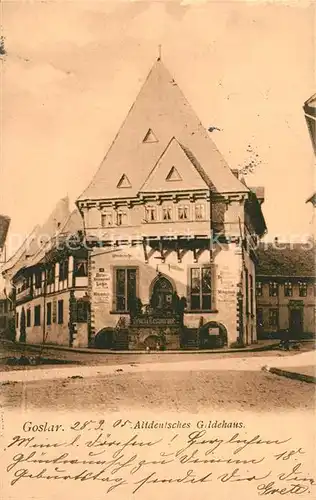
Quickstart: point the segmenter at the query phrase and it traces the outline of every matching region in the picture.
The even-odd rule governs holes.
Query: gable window
[[[131,184],[126,174],[123,174],[120,179],[117,185],[118,188],[130,188],[131,186]]]
[[[189,218],[189,206],[187,205],[179,205],[178,208],[178,219],[181,220],[188,220]]]
[[[279,322],[279,313],[278,309],[269,309],[269,326],[272,327],[278,328]]]
[[[276,297],[278,294],[278,283],[274,282],[269,282],[269,296],[272,297]]]
[[[198,220],[204,220],[205,218],[205,205],[203,204],[196,204],[195,207],[195,219]]]
[[[302,297],[306,297],[307,295],[307,282],[305,282],[299,281],[298,286],[299,284],[299,296]]]
[[[118,210],[116,216],[117,217],[116,220],[117,226],[122,226],[127,225],[127,212],[124,210]]]
[[[149,129],[146,134],[143,140],[143,143],[151,143],[158,142],[158,141],[155,135],[152,130],[153,129]]]
[[[292,297],[293,293],[293,291],[292,282],[287,281],[287,282],[284,283],[284,295],[287,297]]]
[[[41,307],[42,306],[38,305],[34,307],[34,326],[40,326],[41,322]]]
[[[47,316],[46,321],[47,319],[47,325],[51,325],[52,321],[52,304],[53,303],[49,302],[47,304]]]
[[[68,259],[66,259],[60,262],[59,273],[59,281],[63,281],[67,279],[68,275]]]
[[[168,221],[172,220],[172,206],[166,206],[162,208],[162,217],[163,221]]]
[[[263,294],[263,285],[261,281],[257,281],[256,284],[256,296],[262,296]]]
[[[102,214],[101,215],[101,225],[103,228],[106,227],[111,227],[113,224],[113,213],[111,212],[106,212]]]
[[[211,310],[211,267],[205,267],[201,268],[197,267],[198,268],[190,268],[190,298],[191,310]]]
[[[147,206],[145,209],[145,213],[146,221],[149,222],[153,222],[157,220],[157,212],[156,207],[152,206]]]
[[[137,268],[117,268],[114,270],[115,274],[115,296],[116,302],[115,307],[117,312],[127,312],[130,308],[132,300],[133,302],[136,298],[137,278]]]
[[[174,165],[170,170],[166,178],[166,181],[181,181],[182,179],[177,169],[176,169]]]
[[[88,276],[87,264],[87,260],[85,259],[76,259],[74,263],[74,273],[75,277],[84,277]]]
[[[26,320],[26,326],[29,327],[31,326],[31,309],[27,309]]]
[[[58,324],[62,324],[63,322],[63,311],[64,313],[63,309],[64,301],[62,300],[58,300]]]

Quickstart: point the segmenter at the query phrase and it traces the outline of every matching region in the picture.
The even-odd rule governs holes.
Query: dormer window
[[[189,220],[189,206],[187,205],[179,205],[178,208],[178,219],[181,220]]]
[[[116,219],[117,226],[122,226],[127,225],[127,212],[124,210],[118,210],[116,215],[117,217],[117,221]]]
[[[146,134],[143,140],[143,143],[153,143],[158,142],[158,141],[152,129],[149,129]]]
[[[204,220],[205,218],[205,205],[203,204],[196,204],[195,207],[195,220]]]
[[[101,224],[103,228],[106,227],[111,227],[113,224],[113,213],[111,212],[106,212],[101,215]]]
[[[145,209],[145,217],[147,222],[153,222],[157,221],[157,211],[155,206],[147,206]]]
[[[162,217],[163,221],[171,221],[172,219],[172,206],[166,206],[162,208]]]

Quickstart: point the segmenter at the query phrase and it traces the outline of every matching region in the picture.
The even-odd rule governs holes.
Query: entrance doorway
[[[303,332],[303,311],[300,307],[299,309],[290,309],[289,314],[290,312],[289,319],[289,332],[294,338],[298,338]]]
[[[154,284],[152,292],[151,303],[151,307],[158,312],[168,311],[172,311],[172,302],[174,290],[173,286],[169,280],[163,276],[157,279]]]

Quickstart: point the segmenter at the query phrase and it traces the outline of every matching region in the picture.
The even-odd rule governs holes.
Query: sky
[[[43,223],[58,200],[68,194],[72,204],[90,182],[158,55],[158,45],[162,45],[162,59],[206,128],[212,126],[220,128],[210,134],[232,169],[242,166],[251,158],[248,148],[256,153],[259,164],[254,173],[247,178],[248,185],[264,185],[266,198],[263,207],[269,238],[276,236],[286,239],[311,232],[312,205],[304,203],[314,190],[315,160],[302,108],[304,102],[316,91],[314,40],[315,6],[304,1],[291,3],[178,1],[117,1],[1,2],[1,23],[7,54],[1,60],[1,146],[0,169],[0,212],[12,218],[10,234],[27,235],[35,225]]]

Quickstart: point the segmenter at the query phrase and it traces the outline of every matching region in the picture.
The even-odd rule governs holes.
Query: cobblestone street
[[[287,352],[278,350],[274,351],[269,350],[265,351],[245,352],[219,353],[221,352],[211,353],[180,353],[160,352],[144,353],[140,354],[131,352],[127,354],[117,353],[105,353],[100,350],[99,352],[83,353],[69,350],[55,349],[45,347],[42,352],[42,357],[60,360],[69,361],[76,364],[89,366],[126,364],[135,363],[148,363],[155,362],[164,363],[199,360],[209,360],[233,358],[234,359],[240,358],[267,357],[271,356],[271,352],[280,357],[297,355],[297,351],[291,351]],[[37,356],[40,350],[38,346],[24,346],[17,343],[1,343],[0,352],[0,371],[12,370],[12,366],[6,366],[3,361],[8,357],[13,356]],[[302,345],[300,352],[305,352],[313,348],[313,341]],[[16,367],[13,369],[34,369],[34,366],[30,367]],[[40,366],[36,368],[42,368],[45,366]]]
[[[41,373],[32,367],[25,373],[13,371],[1,374],[9,379],[1,383],[2,403],[5,408],[71,410],[114,411],[145,409],[157,412],[170,411],[185,411],[194,412],[225,409],[230,410],[251,410],[268,412],[277,409],[284,410],[295,409],[312,410],[314,406],[314,385],[281,377],[262,371],[261,367],[277,360],[285,366],[298,365],[298,360],[305,356],[275,351],[229,354],[190,354],[185,355],[173,354],[128,355],[110,354],[83,354],[66,351],[48,350],[44,356],[59,356],[73,360],[80,364],[57,368],[42,367]]]
[[[118,373],[114,375],[83,378],[75,375],[63,380],[34,381],[26,384],[15,382],[3,384],[1,388],[3,406],[8,408],[66,410],[113,411],[144,409],[162,412],[167,410],[176,411],[187,411],[195,413],[214,409],[270,411],[277,409],[294,409],[311,410],[314,405],[314,385],[283,378],[265,372],[201,371],[171,372],[167,370],[163,372],[144,372],[140,374]]]

